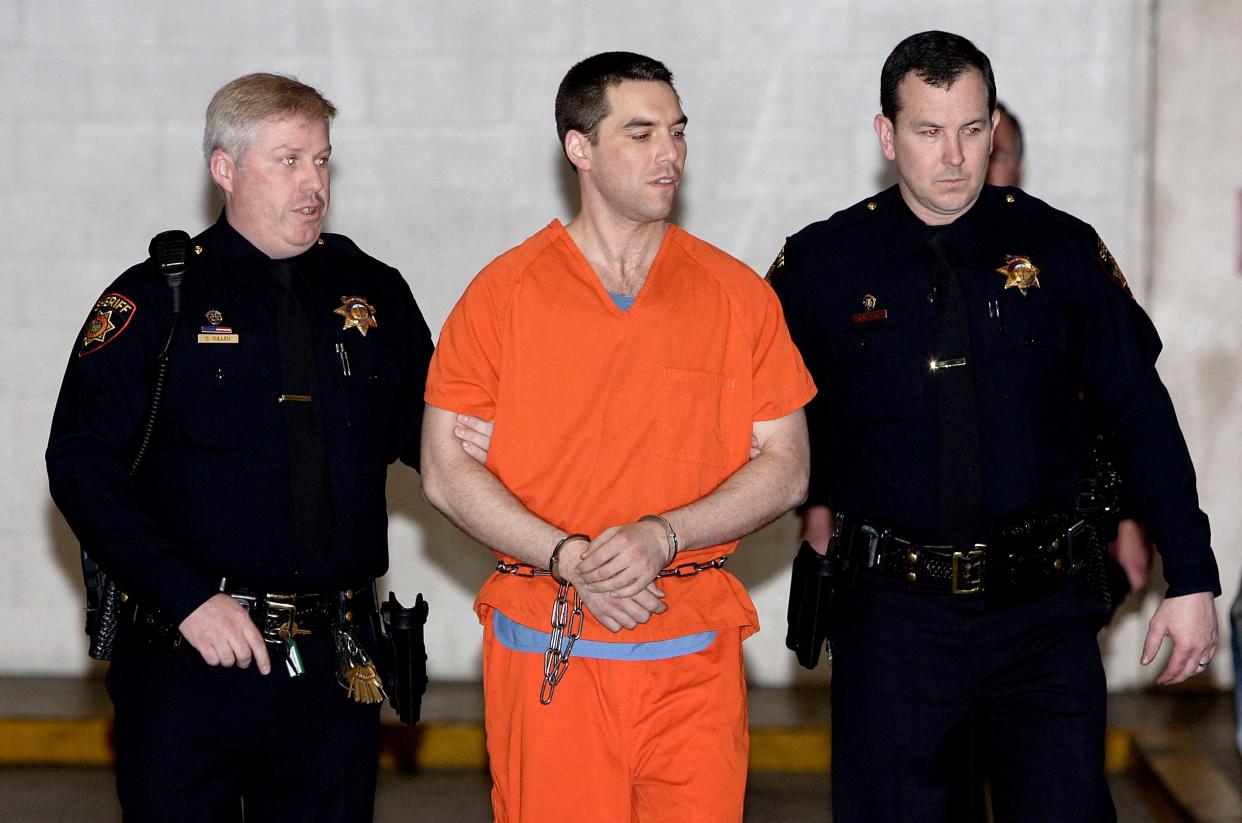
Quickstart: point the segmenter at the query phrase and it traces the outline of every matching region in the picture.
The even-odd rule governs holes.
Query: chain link
[[[571,584],[561,583],[558,587],[557,595],[553,605],[549,646],[544,656],[544,679],[540,692],[540,702],[544,705],[550,704],[555,690],[567,670],[574,643],[580,638],[584,623],[583,601],[576,589],[574,590],[573,609],[569,611],[568,593]],[[569,630],[567,640],[565,630]]]
[[[582,597],[574,588],[572,611],[569,605],[569,595],[570,583],[559,583],[551,614],[549,646],[544,655],[544,678],[540,693],[540,703],[547,706],[552,701],[555,689],[566,673],[574,644],[581,636],[585,621]],[[687,562],[659,572],[657,578],[686,578],[695,576],[704,571],[723,568],[728,556],[721,556],[705,562]],[[551,573],[547,570],[522,563],[506,563],[500,560],[497,564],[497,572],[526,578],[551,577]]]
[[[723,568],[728,560],[728,556],[723,555],[701,563],[695,562],[683,563],[671,568],[661,570],[657,575],[658,578],[678,577],[679,578],[692,577],[704,571]],[[548,570],[522,563],[506,563],[502,561],[498,561],[496,569],[498,573],[530,578],[552,576]]]
[[[723,568],[728,558],[726,554],[702,563],[692,562],[683,563],[669,569],[664,569],[657,574],[657,578],[675,577],[680,578],[693,577],[704,571]]]

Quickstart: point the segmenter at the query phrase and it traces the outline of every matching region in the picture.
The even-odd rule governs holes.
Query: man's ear
[[[579,172],[589,171],[591,167],[591,142],[588,136],[580,131],[571,130],[566,133],[563,145],[566,156]]]
[[[873,125],[877,135],[884,155],[887,160],[891,161],[895,159],[895,152],[893,148],[894,128],[894,123],[882,114],[877,114],[874,119]]]
[[[234,183],[239,171],[237,164],[229,154],[221,148],[217,148],[212,153],[209,165],[211,175],[216,184],[226,193],[232,194],[234,189]]]

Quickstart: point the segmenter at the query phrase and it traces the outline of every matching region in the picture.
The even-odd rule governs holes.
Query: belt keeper
[[[641,517],[639,522],[646,521],[657,522],[664,528],[666,539],[670,549],[671,553],[666,561],[665,566],[672,564],[675,560],[679,552],[679,542],[677,534],[670,523],[662,516],[654,514],[649,514]]]
[[[559,568],[560,553],[565,543],[576,539],[580,539],[589,542],[590,536],[583,534],[569,534],[559,540],[555,545],[550,556],[549,563],[549,571],[554,580],[559,584],[566,585],[567,581],[561,574]]]

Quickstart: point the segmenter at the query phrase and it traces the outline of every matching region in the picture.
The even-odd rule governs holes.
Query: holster
[[[801,545],[793,563],[790,594],[787,617],[788,623],[786,646],[795,653],[801,665],[809,669],[815,668],[826,642],[832,638],[832,610],[840,579],[840,567],[837,561],[838,539],[834,536],[825,555],[820,555],[805,540]]]
[[[421,702],[428,686],[427,663],[424,630],[429,611],[427,602],[418,593],[414,606],[407,608],[402,606],[394,593],[390,592],[388,599],[380,607],[381,624],[379,660],[386,691],[393,707],[403,724],[414,725],[420,720]]]
[[[89,639],[88,655],[93,659],[107,661],[112,657],[120,622],[119,617],[121,604],[120,591],[115,581],[105,573],[83,548],[81,554],[82,567],[86,598],[86,610],[85,631]]]

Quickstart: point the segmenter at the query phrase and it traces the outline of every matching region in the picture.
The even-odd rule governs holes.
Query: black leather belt
[[[227,592],[248,613],[267,643],[278,644],[295,637],[327,635],[337,621],[352,622],[377,610],[372,583],[356,589],[346,589],[339,592],[284,594],[252,592],[244,589]],[[131,624],[137,635],[150,642],[165,643],[174,647],[179,646],[182,638],[177,626],[159,610],[128,600],[122,607],[122,625]]]
[[[1099,538],[1098,526],[1089,520],[1066,514],[1034,516],[999,528],[988,543],[978,543],[966,551],[949,545],[928,544],[903,538],[885,527],[868,520],[842,515],[838,521],[837,539],[844,557],[858,568],[905,580],[910,583],[946,587],[954,594],[966,595],[999,590],[1023,591],[1041,588],[1072,575],[1081,569],[1090,550]]]

